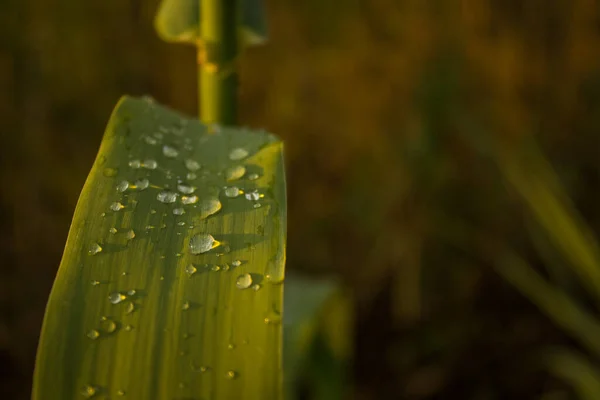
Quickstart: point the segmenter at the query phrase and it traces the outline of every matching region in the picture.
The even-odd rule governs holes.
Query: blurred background
[[[289,211],[288,271],[338,278],[351,300],[352,328],[332,332],[351,343],[351,370],[341,398],[362,399],[600,399],[600,322],[598,313],[600,262],[597,240],[600,223],[600,2],[593,0],[267,0],[270,42],[247,50],[239,60],[241,125],[268,129],[286,141]],[[57,270],[78,196],[95,156],[110,113],[121,94],[152,95],[158,101],[191,115],[196,115],[196,57],[194,47],[161,43],[151,25],[159,0],[1,0],[0,17],[0,399],[29,399],[36,346],[47,298]],[[315,398],[308,387],[303,397]]]

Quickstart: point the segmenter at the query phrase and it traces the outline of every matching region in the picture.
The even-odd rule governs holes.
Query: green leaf
[[[124,98],[116,107],[77,206],[59,271],[48,303],[38,350],[32,399],[118,398],[121,394],[130,399],[278,399],[281,395],[281,312],[285,256],[286,212],[282,143],[268,133],[204,125],[146,100]]]
[[[556,349],[546,356],[547,362],[550,370],[557,376],[563,379],[572,385],[581,400],[596,400],[600,398],[600,370],[598,366],[594,365],[582,354],[571,350],[561,349]]]
[[[160,37],[164,40],[170,42],[182,42],[197,45],[200,38],[200,21],[201,15],[200,4],[200,0],[163,0],[155,20],[155,27]],[[267,31],[264,7],[262,0],[240,0],[240,24],[238,28],[242,45],[256,45],[264,43],[267,37]]]

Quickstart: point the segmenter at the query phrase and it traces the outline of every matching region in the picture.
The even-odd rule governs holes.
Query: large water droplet
[[[205,233],[195,234],[190,240],[189,245],[190,252],[193,254],[199,254],[207,252],[213,248],[218,246],[220,243],[214,239],[212,235]]]
[[[234,166],[227,169],[225,173],[226,180],[228,181],[232,181],[237,180],[244,176],[246,172],[246,168],[243,166],[237,165],[239,166]]]
[[[128,165],[132,168],[135,169],[139,169],[142,165],[142,163],[137,159],[129,161]]]
[[[118,202],[114,202],[109,206],[110,210],[117,212],[118,211],[119,211],[124,208],[124,205],[122,203]]]
[[[119,292],[112,292],[108,297],[110,302],[113,304],[117,304],[121,302],[127,298],[128,297]]]
[[[260,199],[260,195],[258,191],[259,190],[252,190],[254,191],[248,192],[245,194],[245,198],[248,200],[252,200],[256,201]]]
[[[197,268],[192,264],[190,264],[185,267],[185,271],[189,277],[190,277],[196,273],[197,272]]]
[[[207,198],[202,200],[199,206],[200,218],[203,219],[207,218],[207,217],[216,213],[221,210],[222,206],[221,202],[216,197]]]
[[[200,170],[200,165],[197,161],[190,159],[186,159],[185,162],[185,167],[191,171],[197,171],[199,168]]]
[[[239,188],[235,186],[230,186],[232,187],[227,187],[224,191],[225,196],[230,198],[234,198],[238,196],[241,192]]]
[[[157,198],[160,202],[165,203],[171,203],[175,202],[178,196],[178,194],[174,192],[166,191],[162,191],[158,193]]]
[[[123,181],[121,181],[116,187],[117,191],[121,192],[125,192],[129,187],[129,182],[125,180]]]
[[[93,243],[90,247],[88,251],[88,252],[90,255],[94,255],[99,253],[102,251],[102,247],[97,243]]]
[[[237,161],[243,159],[247,157],[249,153],[246,149],[242,148],[234,148],[229,154],[229,158],[232,160]]]
[[[250,274],[246,273],[237,277],[236,282],[236,287],[239,289],[245,289],[249,288],[252,284],[252,278]]]
[[[181,193],[186,194],[192,194],[196,189],[195,187],[184,183],[179,183],[177,186],[177,188]]]
[[[198,197],[195,195],[191,195],[193,196],[182,196],[181,201],[184,204],[194,204],[198,201]]]
[[[136,180],[134,185],[137,190],[144,190],[148,188],[150,183],[149,180],[144,178],[145,179]]]
[[[91,339],[94,340],[98,338],[99,338],[100,334],[97,330],[94,329],[87,332],[86,336]]]
[[[142,166],[147,169],[153,170],[157,168],[158,164],[155,160],[152,159],[148,159],[143,161]]]
[[[179,154],[178,150],[171,146],[165,145],[162,147],[163,155],[170,158],[174,158],[178,156]]]
[[[83,386],[80,392],[83,397],[88,398],[92,398],[97,392],[97,391],[96,387],[93,386],[88,384]]]
[[[184,214],[185,212],[186,211],[182,208],[176,208],[171,212],[175,215],[178,215],[179,216]]]

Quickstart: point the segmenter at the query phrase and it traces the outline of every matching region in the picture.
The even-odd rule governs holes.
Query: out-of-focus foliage
[[[548,278],[594,318],[599,318],[594,296],[585,291],[573,269],[573,251],[600,231],[600,134],[600,5],[590,0],[533,0],[525,2],[501,0],[352,0],[266,1],[270,39],[267,45],[249,49],[240,60],[240,106],[242,123],[281,134],[286,142],[289,190],[288,270],[337,274],[355,295],[354,378],[351,395],[356,399],[389,398],[432,399],[438,398],[483,399],[575,398],[570,383],[598,368],[596,359],[494,271],[494,265],[512,248],[539,274]],[[191,114],[196,110],[195,50],[161,43],[151,28],[157,1],[6,0],[0,14],[0,52],[1,196],[0,363],[4,366],[0,394],[16,400],[28,397],[34,355],[44,304],[57,267],[77,196],[96,152],[105,121],[121,93],[152,94],[160,101]],[[494,150],[519,148],[519,168],[535,172],[522,142],[536,140],[556,172],[565,198],[590,231],[570,234],[564,247],[539,221],[546,203],[524,202],[519,190],[504,177]],[[566,348],[580,376],[546,368],[551,361],[544,354],[549,345]],[[589,393],[579,385],[576,393]]]

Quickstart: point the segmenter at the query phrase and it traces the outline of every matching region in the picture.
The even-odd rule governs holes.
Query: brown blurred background
[[[580,347],[495,271],[492,263],[506,245],[516,250],[543,274],[545,261],[538,242],[544,239],[522,200],[504,180],[494,154],[514,150],[528,159],[520,144],[535,140],[553,166],[581,218],[597,235],[600,223],[600,2],[592,0],[267,0],[270,40],[266,46],[247,49],[240,61],[240,124],[276,132],[286,140],[289,203],[289,269],[316,275],[336,274],[355,294],[354,364],[350,399],[576,399],[571,387],[547,372],[539,356],[550,346],[562,345],[577,351]],[[191,46],[162,44],[151,27],[158,0],[2,0],[0,6],[0,383],[0,399],[29,399],[35,354],[44,308],[59,262],[78,195],[91,166],[111,110],[122,94],[151,95],[161,102],[192,115],[196,113],[195,51]],[[590,303],[575,281],[560,280],[581,303]],[[495,246],[481,237],[494,237]]]

